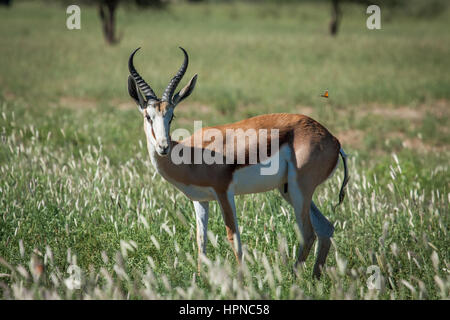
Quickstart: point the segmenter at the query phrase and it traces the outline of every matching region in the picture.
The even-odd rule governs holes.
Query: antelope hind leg
[[[313,225],[315,231],[318,237],[318,247],[316,259],[313,271],[313,276],[320,279],[321,272],[324,265],[330,248],[331,242],[330,238],[331,238],[334,232],[334,227],[329,221],[320,211],[312,201],[310,211],[311,221]]]
[[[314,231],[318,237],[318,246],[317,255],[313,271],[313,275],[318,278],[320,278],[321,272],[326,260],[329,250],[331,243],[330,239],[334,232],[334,227],[329,221],[321,212],[317,207],[313,201],[311,201],[310,213],[310,217],[311,221]],[[283,186],[278,189],[283,198],[292,205],[291,197],[287,189]]]

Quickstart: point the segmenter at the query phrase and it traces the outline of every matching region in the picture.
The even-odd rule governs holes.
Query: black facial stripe
[[[171,123],[174,118],[174,114],[172,113],[171,119],[169,121],[169,125]]]
[[[151,125],[152,125],[152,121],[151,117],[147,114],[146,115],[147,122],[148,120]]]

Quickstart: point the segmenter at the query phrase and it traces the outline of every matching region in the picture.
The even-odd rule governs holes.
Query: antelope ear
[[[174,105],[178,104],[180,102],[186,98],[191,94],[194,89],[197,79],[197,75],[196,73],[184,88],[183,88],[176,94],[175,95],[172,100]]]
[[[146,102],[140,91],[139,91],[137,87],[134,79],[130,76],[128,78],[128,90],[129,94],[134,100],[139,107],[141,111],[146,108],[147,103]]]

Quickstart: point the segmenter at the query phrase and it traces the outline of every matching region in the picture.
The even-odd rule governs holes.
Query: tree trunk
[[[330,32],[332,36],[336,36],[338,30],[339,22],[340,24],[341,13],[339,5],[339,0],[332,0],[332,19],[329,26]]]
[[[13,0],[0,0],[0,5],[10,6],[12,1]]]
[[[104,0],[99,3],[99,14],[102,22],[102,26],[105,39],[108,44],[116,44],[119,40],[116,35],[115,30],[115,12],[117,8],[119,0]]]

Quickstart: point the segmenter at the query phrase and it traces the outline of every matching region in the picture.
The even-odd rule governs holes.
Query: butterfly
[[[324,93],[324,94],[321,95],[321,97],[328,98],[329,97],[328,92],[328,91],[327,89]]]

